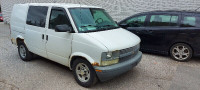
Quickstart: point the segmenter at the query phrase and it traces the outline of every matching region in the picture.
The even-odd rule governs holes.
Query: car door
[[[25,43],[29,50],[30,51],[41,56],[46,57],[47,57],[45,44],[47,43],[45,42],[44,38],[46,30],[45,28],[47,12],[48,11],[48,7],[46,6],[29,6],[25,28],[26,32],[25,33]]]
[[[52,7],[51,12],[50,10],[49,22],[48,29],[46,31],[46,45],[47,55],[49,59],[57,62],[64,65],[68,65],[68,60],[71,53],[71,49],[72,35],[74,34],[67,32],[56,32],[55,29],[56,25],[62,25],[66,24],[70,26],[71,26],[71,24],[66,11],[64,8],[56,7]]]
[[[157,13],[155,14],[151,14],[148,20],[148,24],[146,30],[145,37],[146,35],[146,43],[145,41],[146,46],[145,49],[150,51],[162,53],[168,53],[168,51],[170,44],[177,36],[180,30],[179,29],[179,14],[169,13]]]
[[[145,46],[145,44],[146,40],[145,42],[146,38],[145,40],[146,36],[142,33],[145,33],[146,27],[145,28],[146,24],[146,20],[148,15],[138,15],[134,16],[130,18],[129,18],[121,23],[120,25],[123,29],[124,28],[140,37],[141,39],[141,48],[144,48]]]
[[[195,55],[197,52],[199,55],[200,51],[200,47],[199,49],[200,43],[199,44],[200,38],[200,16],[199,14],[191,13],[182,13],[181,25],[179,37],[179,41],[181,39],[183,42],[188,43],[194,50]]]

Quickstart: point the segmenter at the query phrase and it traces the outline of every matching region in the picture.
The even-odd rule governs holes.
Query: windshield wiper
[[[80,27],[97,27],[97,30],[92,30],[82,31],[85,33],[92,32],[103,31],[104,29],[98,26],[94,25],[85,25]]]
[[[111,25],[105,25],[102,27],[110,27],[115,28],[119,28],[119,26]]]
[[[108,27],[113,26],[115,25],[105,25],[102,27]]]
[[[98,27],[95,25],[83,25],[85,26],[80,26],[83,27]]]

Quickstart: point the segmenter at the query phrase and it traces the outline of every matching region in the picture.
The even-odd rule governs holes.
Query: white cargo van
[[[113,20],[105,11],[105,10],[99,7],[82,5],[73,4],[43,3],[30,3],[26,4],[18,4],[14,5],[12,12],[10,24],[11,26],[11,39],[12,43],[18,46],[19,57],[20,56],[22,60],[27,61],[31,60],[33,55],[38,55],[46,58],[61,64],[69,67],[73,72],[76,81],[81,85],[85,87],[88,87],[94,84],[97,80],[104,81],[108,80],[125,72],[130,70],[140,62],[142,54],[139,50],[140,44],[140,38],[130,32],[119,27]]]

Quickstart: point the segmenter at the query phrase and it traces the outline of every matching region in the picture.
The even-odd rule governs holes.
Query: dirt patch
[[[0,90],[19,90],[19,88],[12,84],[7,83],[5,80],[0,80]]]

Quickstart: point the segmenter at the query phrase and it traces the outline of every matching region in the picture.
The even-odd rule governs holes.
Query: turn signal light
[[[93,65],[91,66],[100,66],[99,63],[95,62],[91,64]]]
[[[97,72],[102,72],[102,70],[94,70]]]

